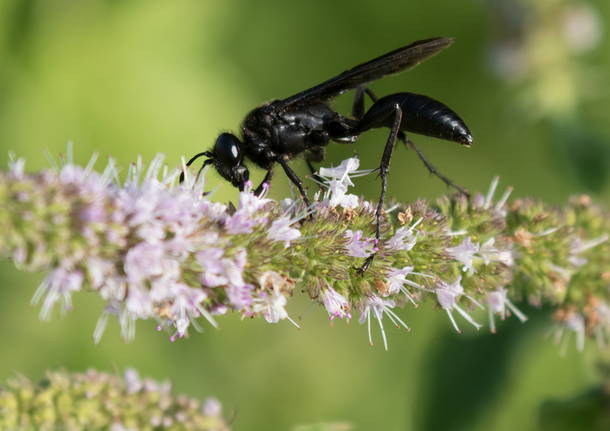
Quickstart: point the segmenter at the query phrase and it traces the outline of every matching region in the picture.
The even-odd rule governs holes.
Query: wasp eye
[[[224,133],[219,135],[215,143],[214,150],[214,155],[224,164],[230,166],[238,165],[242,159],[242,155],[240,147],[240,142],[238,138],[232,134],[228,133]]]

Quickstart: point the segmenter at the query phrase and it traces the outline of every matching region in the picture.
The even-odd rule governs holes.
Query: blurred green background
[[[209,147],[220,131],[235,130],[248,110],[267,100],[289,96],[358,63],[412,41],[435,36],[454,36],[457,42],[450,49],[412,71],[372,84],[378,94],[412,90],[441,100],[457,111],[472,129],[476,144],[468,151],[455,144],[419,137],[415,140],[442,172],[471,190],[485,190],[494,175],[501,175],[502,184],[515,186],[514,196],[533,195],[553,203],[565,202],[571,194],[589,193],[606,205],[610,204],[610,92],[609,1],[462,0],[382,2],[311,0],[307,2],[266,1],[132,0],[1,0],[0,5],[0,163],[6,164],[10,150],[26,158],[29,170],[49,166],[44,153],[64,153],[67,141],[74,141],[77,162],[85,163],[93,152],[116,158],[123,167],[140,155],[149,160],[158,152],[164,152],[170,165]],[[43,324],[29,301],[43,275],[20,273],[7,261],[0,263],[1,380],[18,372],[37,378],[48,368],[122,370],[129,365],[154,378],[174,380],[176,390],[198,397],[217,395],[237,430],[288,430],[297,425],[325,421],[348,421],[358,430],[488,430],[537,429],[539,406],[546,400],[578,393],[596,381],[594,342],[579,354],[572,342],[563,357],[549,338],[548,316],[544,310],[526,310],[532,318],[526,326],[507,321],[495,336],[468,330],[458,337],[443,314],[426,306],[400,313],[414,330],[409,334],[390,329],[390,351],[368,346],[365,326],[338,322],[330,327],[324,311],[296,302],[289,312],[303,321],[301,331],[284,322],[273,326],[257,320],[241,322],[237,316],[221,318],[221,327],[172,344],[165,333],[155,332],[153,322],[139,323],[135,342],[121,342],[117,325],[110,325],[100,345],[93,345],[92,333],[103,304],[94,294],[77,294],[73,312]],[[447,191],[439,180],[430,177],[414,155],[399,147],[393,160],[389,191],[395,199],[434,198]],[[330,145],[327,165],[358,153],[365,169],[378,164],[387,131],[375,131],[363,136],[356,145]],[[357,182],[358,192],[374,199],[380,184],[370,176]],[[271,195],[280,198],[290,193],[287,180],[278,174]],[[214,198],[224,201],[235,198],[235,192],[223,184]],[[350,95],[335,101],[338,109],[349,113]],[[301,162],[293,163],[300,173],[307,172]],[[219,177],[210,173],[210,183],[219,184]]]

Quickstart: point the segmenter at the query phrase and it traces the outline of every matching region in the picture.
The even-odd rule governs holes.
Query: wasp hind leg
[[[466,197],[470,197],[469,192],[465,189],[457,184],[441,173],[429,162],[421,150],[407,137],[403,134],[403,139],[401,139],[406,146],[410,148],[415,152],[429,172],[431,174],[437,177],[442,181],[449,187],[453,188]]]
[[[372,90],[365,86],[361,85],[356,88],[356,92],[352,106],[352,116],[357,120],[361,120],[365,113],[365,95],[369,96],[369,97],[374,103],[379,99]],[[399,135],[403,134],[401,131]]]

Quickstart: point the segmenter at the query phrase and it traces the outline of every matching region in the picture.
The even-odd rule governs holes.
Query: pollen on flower
[[[413,217],[412,211],[411,208],[407,208],[405,211],[401,212],[397,215],[397,219],[398,219],[400,225],[403,226],[406,224],[408,224],[412,221]]]

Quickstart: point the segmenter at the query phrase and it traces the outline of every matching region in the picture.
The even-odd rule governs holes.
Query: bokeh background
[[[532,195],[553,203],[565,202],[572,194],[587,193],[606,205],[610,204],[610,43],[609,1],[527,0],[456,0],[383,2],[310,0],[306,2],[225,0],[221,2],[193,0],[1,0],[0,5],[0,163],[6,166],[9,150],[26,158],[29,170],[48,167],[47,154],[64,153],[67,141],[74,141],[76,161],[85,163],[94,151],[115,158],[124,167],[141,154],[146,161],[162,151],[172,167],[182,158],[208,148],[220,131],[236,130],[244,114],[259,103],[293,94],[354,65],[412,41],[435,36],[454,36],[457,42],[450,49],[413,70],[372,84],[378,94],[412,90],[441,100],[460,113],[474,133],[475,145],[467,151],[455,144],[419,137],[415,141],[444,173],[471,190],[485,190],[494,175],[515,188],[514,196]],[[526,309],[532,320],[525,326],[509,320],[494,337],[485,331],[454,334],[445,316],[428,305],[400,313],[414,330],[409,334],[390,329],[390,351],[368,346],[365,328],[356,323],[329,325],[325,312],[297,301],[289,311],[302,322],[301,331],[284,322],[274,325],[231,316],[221,319],[221,326],[173,344],[149,322],[139,323],[134,343],[123,343],[116,324],[110,325],[100,345],[93,345],[92,333],[103,304],[94,294],[77,294],[73,312],[43,324],[29,301],[43,275],[19,273],[10,262],[0,262],[0,381],[18,372],[37,378],[48,368],[121,370],[131,365],[150,377],[173,380],[176,390],[198,397],[217,395],[237,430],[289,430],[300,424],[345,421],[358,430],[487,430],[538,429],[539,407],[545,400],[569,397],[597,382],[595,363],[597,347],[591,342],[582,354],[570,343],[564,353],[549,339],[549,317],[544,310]],[[413,154],[398,147],[392,165],[389,194],[397,199],[434,198],[447,191],[440,181],[429,176]],[[328,147],[328,165],[358,153],[365,169],[377,166],[387,131],[374,131],[362,137],[356,145],[335,145]],[[358,192],[374,199],[380,186],[371,175],[357,181]],[[211,173],[209,183],[220,186],[214,198],[227,202],[236,194]],[[279,172],[271,194],[278,199],[291,193],[287,180]],[[349,113],[350,95],[337,99],[335,108]],[[301,162],[295,162],[298,172],[307,173]]]

